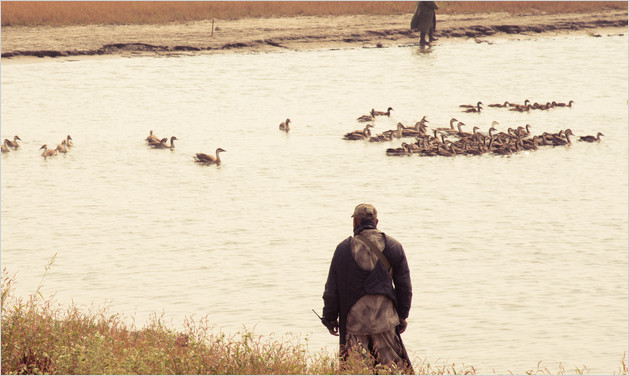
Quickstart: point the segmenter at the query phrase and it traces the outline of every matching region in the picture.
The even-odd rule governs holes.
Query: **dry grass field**
[[[411,1],[224,1],[38,1],[1,1],[1,26],[63,26],[101,24],[116,25],[140,25],[195,21],[213,19],[233,20],[247,18],[262,18],[304,16],[379,15],[393,15],[413,13],[416,3]],[[506,12],[513,14],[541,14],[595,12],[599,10],[608,9],[627,10],[627,2],[614,1],[450,1],[437,2],[440,6],[439,14]]]

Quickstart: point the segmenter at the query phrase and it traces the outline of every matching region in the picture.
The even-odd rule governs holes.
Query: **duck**
[[[487,106],[492,107],[497,107],[501,108],[510,106],[510,103],[507,101],[506,101],[502,104],[498,104],[500,103],[494,104],[490,104]]]
[[[19,136],[15,135],[12,141],[8,139],[5,139],[4,142],[7,146],[12,148],[15,149],[19,148],[20,145],[17,142],[17,140],[21,140]]]
[[[375,111],[372,108],[371,115],[375,117],[376,116],[382,116],[387,115],[385,116],[390,116],[391,112],[393,109],[392,107],[388,107],[387,111],[385,112],[379,111]]]
[[[154,143],[159,143],[160,141],[160,140],[155,134],[154,136],[153,130],[150,130],[150,134],[146,137],[146,140],[149,144]]]
[[[162,144],[166,144],[168,142],[168,138],[162,138],[161,140],[153,141],[149,142],[149,146],[155,147],[156,148],[161,147],[158,145]]]
[[[451,118],[450,121],[450,127],[448,128],[445,127],[435,128],[435,130],[440,131],[447,131],[451,130],[452,131],[456,131],[456,129],[454,127],[454,122],[458,122],[459,121],[455,118]]]
[[[401,147],[395,148],[387,148],[385,154],[388,156],[398,156],[411,155],[411,151],[409,149],[407,144],[402,142]]]
[[[480,113],[482,108],[482,106],[481,108],[482,102],[478,102],[477,106],[473,107],[467,108],[462,112],[471,113]]]
[[[553,146],[566,146],[571,145],[571,141],[569,137],[570,135],[574,135],[571,130],[572,129],[566,129],[563,133],[564,139],[560,137],[553,137],[552,140]]]
[[[482,102],[478,101],[476,105],[472,105],[466,104],[458,106],[461,108],[476,108],[483,104]]]
[[[560,107],[572,107],[572,104],[575,103],[573,100],[571,100],[567,103],[568,104],[560,102],[556,103],[555,102],[555,106]]]
[[[48,149],[46,143],[39,148],[41,149],[39,150],[44,149],[44,150],[41,155],[43,157],[46,159],[48,157],[57,155],[57,150],[55,149]]]
[[[369,124],[367,124],[363,130],[359,130],[347,133],[344,135],[343,139],[348,140],[362,140],[370,137],[371,136],[371,132],[369,128],[373,128],[373,125]]]
[[[279,130],[287,132],[291,129],[290,128],[289,124],[291,121],[288,117],[285,121],[280,123],[279,126]]]
[[[223,149],[219,147],[220,148],[217,148],[215,152],[216,156],[210,155],[203,153],[196,153],[195,160],[196,162],[208,164],[213,164],[220,165],[221,161],[219,153],[227,151]]]
[[[580,142],[589,142],[591,143],[597,141],[595,142],[599,142],[601,141],[600,136],[604,136],[605,135],[600,132],[598,132],[596,136],[596,137],[591,135],[583,136],[582,135],[579,139]]]
[[[64,153],[64,154],[68,152],[67,141],[66,139],[63,139],[61,143],[58,146],[57,144],[56,150],[60,153]]]
[[[363,115],[357,118],[358,121],[361,122],[367,122],[374,121],[375,119],[374,111],[373,108],[370,115]]]
[[[170,147],[167,143],[168,138],[164,138],[158,143],[151,143],[150,145],[154,148],[159,149],[163,149],[168,148],[172,151],[175,147],[174,144],[174,140],[178,140],[177,136],[172,136],[170,139]]]
[[[7,153],[10,152],[10,148],[7,145],[7,141],[10,141],[7,139],[5,139],[1,146],[0,145],[2,154],[3,153]]]
[[[74,144],[70,135],[67,135],[66,140],[66,144],[67,148],[70,148],[74,146]]]
[[[467,124],[464,123],[459,121],[458,121],[456,130],[451,129],[443,130],[442,132],[446,133],[449,135],[454,135],[462,133],[462,131],[461,127]]]

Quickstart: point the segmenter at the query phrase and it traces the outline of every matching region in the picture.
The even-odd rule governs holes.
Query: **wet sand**
[[[261,18],[234,20],[214,20],[214,31],[212,20],[197,22],[156,25],[98,25],[59,27],[2,27],[2,63],[32,60],[68,58],[159,55],[164,56],[222,53],[252,53],[291,50],[393,47],[418,45],[419,32],[410,30],[411,14],[403,15],[354,15],[350,16]],[[602,10],[595,13],[574,13],[523,15],[515,15],[504,13],[437,15],[436,44],[474,40],[478,43],[489,42],[494,38],[535,38],[577,33],[598,37],[627,33],[627,11]]]

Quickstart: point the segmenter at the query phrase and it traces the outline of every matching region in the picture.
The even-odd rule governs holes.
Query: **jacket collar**
[[[362,231],[370,229],[377,229],[375,221],[369,219],[361,218],[360,222],[353,230],[354,235],[359,235]]]

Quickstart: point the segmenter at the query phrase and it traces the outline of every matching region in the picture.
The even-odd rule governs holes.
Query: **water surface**
[[[55,264],[44,279],[43,292],[66,304],[111,306],[111,311],[133,316],[139,328],[152,313],[163,314],[173,327],[182,327],[184,317],[206,316],[222,330],[233,333],[246,327],[261,333],[308,335],[310,351],[334,351],[337,345],[310,310],[321,310],[321,297],[332,253],[339,242],[351,234],[351,214],[356,203],[369,202],[378,207],[381,229],[404,244],[412,274],[414,298],[404,343],[414,355],[431,361],[472,365],[482,372],[522,372],[542,365],[556,371],[560,363],[569,370],[587,365],[592,373],[616,372],[627,349],[628,258],[627,183],[627,36],[563,37],[524,41],[497,40],[495,44],[445,43],[423,52],[414,47],[199,56],[174,58],[131,58],[6,65],[2,67],[2,139],[18,134],[24,140],[20,150],[2,156],[1,211],[2,266],[18,276],[17,294],[26,295],[36,290],[47,262],[56,254]],[[372,109],[383,110],[394,107],[391,118],[377,118],[375,132],[394,128],[398,121],[410,126],[426,115],[432,128],[446,126],[452,116],[485,132],[496,119],[499,131],[531,123],[533,134],[571,128],[576,135],[605,133],[601,144],[574,143],[571,147],[551,148],[504,157],[493,156],[444,158],[386,157],[384,150],[402,141],[383,144],[343,141],[342,134],[363,127],[355,119]],[[458,104],[524,102],[575,101],[574,107],[521,113],[489,108],[480,114],[461,114]],[[69,154],[43,160],[37,148],[58,143],[69,133],[76,144]],[[144,144],[150,129],[161,137],[177,136],[174,150],[152,150]],[[221,167],[194,164],[195,152],[213,153],[218,146],[226,149]],[[278,124],[289,117],[292,121],[289,135],[278,131]]]

